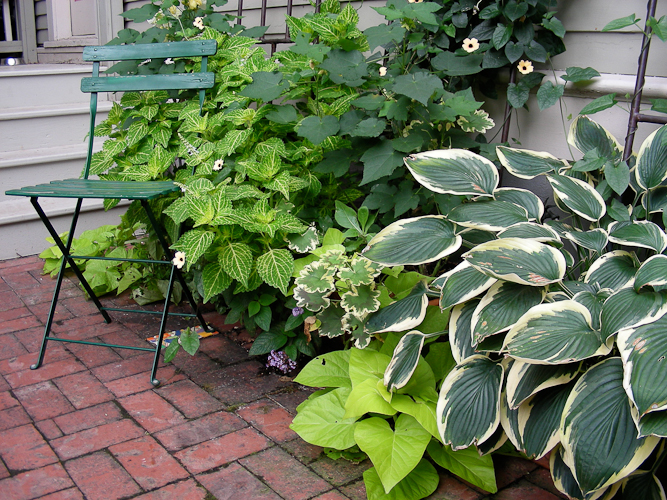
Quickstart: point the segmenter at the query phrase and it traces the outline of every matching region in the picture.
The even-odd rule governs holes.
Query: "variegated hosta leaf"
[[[648,248],[653,250],[657,253],[661,253],[667,246],[667,235],[661,230],[659,226],[650,221],[642,220],[643,221],[623,222],[613,222],[609,227],[609,240],[614,243],[628,246]]]
[[[667,186],[660,186],[649,191],[644,191],[641,198],[642,205],[649,213],[664,212],[667,207]],[[630,179],[633,180],[634,176]],[[632,175],[635,172],[631,172]]]
[[[463,254],[464,259],[477,269],[496,278],[520,284],[535,286],[542,286],[560,281],[564,276],[566,269],[565,258],[558,250],[533,240],[523,240],[515,238],[505,238],[484,243]]]
[[[584,219],[591,221],[596,221],[606,214],[606,206],[604,200],[598,192],[588,184],[578,179],[571,177],[554,174],[547,177],[558,199],[570,210]]]
[[[359,255],[355,255],[346,267],[342,267],[338,273],[338,277],[342,280],[348,281],[354,286],[371,284],[374,280],[381,272],[382,266],[375,263],[364,257]]]
[[[584,281],[585,283],[596,284],[601,288],[609,288],[613,290],[617,290],[629,285],[632,281],[639,265],[634,254],[620,250],[617,250],[607,253],[598,258],[591,266],[586,274]]]
[[[515,360],[509,369],[506,376],[506,390],[508,403],[511,408],[515,409],[531,396],[542,390],[560,385],[566,384],[575,378],[579,372],[581,363],[576,363],[561,365],[541,365]]]
[[[639,471],[639,469],[622,481],[622,500],[666,500],[665,491],[660,481],[652,471]]]
[[[405,331],[414,328],[423,322],[425,317],[428,304],[427,288],[423,282],[419,282],[413,289],[408,296],[385,307],[370,316],[365,326],[368,333],[399,332]]]
[[[565,167],[569,166],[567,161],[559,159],[548,153],[528,150],[518,149],[502,146],[497,146],[496,150],[500,162],[511,174],[517,177],[525,179],[532,179],[537,176],[544,174],[556,172]]]
[[[636,292],[632,286],[628,286],[617,291],[606,300],[602,308],[601,321],[601,331],[603,338],[607,339],[622,329],[636,327],[653,322],[662,317],[667,311],[667,292],[654,292],[650,291]]]
[[[620,358],[614,357],[605,360],[588,369],[586,373],[577,381],[566,403],[561,424],[562,445],[564,450],[563,459],[566,465],[570,468],[582,491],[585,495],[610,485],[623,478],[640,466],[651,453],[659,441],[657,437],[637,438],[637,432],[627,394],[623,388],[623,364]]]
[[[586,500],[571,470],[565,463],[562,458],[563,450],[562,446],[557,446],[550,455],[550,466],[551,476],[555,487],[569,498],[575,500]]]
[[[496,430],[492,436],[482,443],[477,446],[478,453],[482,456],[486,456],[496,451],[504,445],[507,441],[508,437],[504,431],[504,430],[501,424]]]
[[[396,221],[383,229],[371,239],[362,253],[366,258],[386,266],[403,265],[417,265],[435,261],[454,252],[460,248],[461,242],[461,237],[455,234],[455,225],[442,216],[424,216]]]
[[[287,295],[287,290],[294,266],[294,260],[291,253],[285,249],[273,249],[260,256],[257,260],[257,265],[258,273],[266,283],[280,290],[285,295]]]
[[[393,354],[391,361],[384,374],[384,385],[390,392],[403,387],[408,383],[417,366],[426,336],[417,330],[413,330],[403,336],[395,348]]]
[[[194,229],[185,233],[178,239],[177,243],[174,244],[170,247],[175,250],[184,252],[186,261],[185,260],[186,271],[188,271],[193,264],[195,264],[210,246],[213,242],[214,236],[213,232],[200,229]]]
[[[487,231],[498,231],[518,223],[528,221],[527,213],[525,209],[512,203],[494,200],[481,201],[459,205],[450,211],[447,218],[460,226]]]
[[[652,189],[660,185],[667,177],[667,126],[663,126],[650,134],[640,148],[637,158],[635,173],[637,182],[644,190],[648,189]]]
[[[473,344],[480,344],[486,337],[508,330],[525,313],[534,306],[541,303],[545,295],[545,290],[542,288],[526,286],[504,281],[498,281],[490,288],[477,306],[471,320],[471,326],[473,334]]]
[[[649,324],[633,328],[622,329],[618,334],[617,343],[623,361],[624,371],[623,385],[628,395],[638,409],[640,419],[649,412],[667,410],[667,369],[663,368],[667,365],[667,337],[665,333],[667,326],[667,316]]]
[[[306,291],[310,293],[334,291],[334,279],[335,269],[325,264],[321,261],[316,261],[306,265],[300,273],[300,275],[294,282]]]
[[[504,370],[501,364],[495,362],[484,356],[476,355],[467,359],[451,371],[445,379],[442,385],[436,411],[438,427],[444,444],[449,444],[454,451],[466,448],[474,444],[483,442],[495,432],[500,420],[500,396]]]
[[[609,298],[613,291],[609,289],[603,289],[594,293],[590,291],[581,291],[576,293],[572,299],[577,302],[585,306],[589,311],[591,315],[591,323],[594,330],[600,330],[601,314],[605,301]],[[607,338],[603,333],[602,338],[605,339]]]
[[[325,309],[316,316],[321,323],[319,330],[318,329],[320,336],[324,336],[332,338],[342,335],[344,331],[342,323],[342,319],[345,314],[345,312],[338,303],[324,305]]]
[[[543,304],[532,308],[514,325],[505,338],[503,349],[516,359],[539,364],[566,364],[595,356],[608,354],[610,350],[600,337],[600,333],[592,328],[590,312],[586,307],[572,300]]]
[[[519,427],[518,410],[510,407],[507,402],[506,392],[504,390],[500,399],[500,424],[508,438],[517,450],[523,450],[523,445]],[[512,362],[510,361],[509,365],[505,369],[511,368]]]
[[[667,285],[667,256],[663,255],[654,255],[642,263],[642,264],[635,276],[634,287],[637,292],[644,286],[654,286],[652,287]]]
[[[659,437],[667,437],[667,411],[656,411],[645,414],[637,424],[639,431],[639,437],[643,437],[651,435]]]
[[[319,239],[316,228],[314,226],[310,226],[303,234],[289,234],[285,236],[285,239],[288,243],[288,248],[298,253],[306,253],[315,249],[319,243]]]
[[[480,299],[471,299],[454,307],[451,312],[449,322],[449,340],[453,357],[457,364],[461,364],[466,359],[476,354],[474,349],[472,340],[471,319]]]
[[[462,244],[468,248],[472,248],[480,244],[497,239],[495,232],[479,230],[474,228],[462,228],[457,233],[463,238]]]
[[[328,298],[333,292],[333,290],[326,292],[309,292],[302,286],[296,286],[293,291],[293,295],[296,301],[298,307],[304,308],[312,312],[317,312],[329,307],[330,303],[330,299]]]
[[[427,188],[437,193],[460,195],[493,196],[494,191],[498,184],[498,174],[497,169],[491,161],[479,155],[466,150],[458,149],[429,151],[408,156],[404,160],[405,164],[418,182]]]
[[[378,299],[380,295],[380,291],[375,289],[374,285],[361,285],[356,287],[352,286],[350,290],[344,293],[341,297],[341,305],[347,312],[357,316],[362,316],[378,310],[380,303]]]
[[[562,245],[561,239],[557,232],[548,226],[543,225],[530,222],[522,222],[510,226],[498,233],[498,238],[514,238],[533,239],[540,242],[555,244],[559,246]]]
[[[494,191],[494,197],[496,200],[509,202],[524,208],[527,212],[529,220],[541,221],[544,213],[544,205],[542,201],[537,195],[526,189],[517,188],[503,187],[504,188],[499,188]]]
[[[587,232],[573,230],[565,233],[565,237],[580,246],[587,249],[602,253],[608,242],[608,234],[604,229],[596,228]]]
[[[466,261],[464,261],[452,269],[435,280],[434,283],[440,282],[441,291],[440,304],[441,309],[446,309],[452,306],[466,301],[481,294],[493,285],[497,280],[479,271]]]
[[[621,145],[609,131],[585,115],[580,115],[575,119],[571,125],[567,139],[569,144],[576,148],[584,154],[596,148],[599,156],[612,160],[620,158],[624,148]]]

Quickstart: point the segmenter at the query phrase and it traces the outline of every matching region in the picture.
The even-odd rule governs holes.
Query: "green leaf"
[[[363,177],[360,185],[364,185],[384,177],[392,174],[395,168],[403,164],[403,156],[392,148],[392,141],[382,140],[380,143],[366,150],[360,159],[364,164]]]
[[[341,300],[340,304],[346,312],[350,313],[359,318],[363,318],[367,314],[377,311],[380,306],[380,291],[374,289],[375,285],[362,285],[356,286],[352,285],[350,289],[341,295]]]
[[[270,121],[281,124],[288,124],[297,122],[298,118],[298,115],[294,106],[290,105],[279,105],[281,106],[276,106],[270,111],[266,114],[266,118]]]
[[[388,493],[385,492],[385,489],[375,467],[366,470],[363,475],[368,500],[417,500],[428,497],[437,489],[439,478],[438,474],[432,464],[425,459],[422,459],[413,470]]]
[[[149,128],[147,124],[143,121],[136,121],[129,126],[125,139],[128,148],[136,144],[144,138],[149,132]]]
[[[594,262],[589,269],[584,280],[585,283],[595,284],[601,288],[609,288],[616,290],[628,285],[632,280],[636,272],[639,265],[635,260],[634,255],[624,251],[616,250],[614,251],[605,253]]]
[[[472,315],[480,299],[471,299],[453,307],[450,315],[449,328],[449,341],[453,357],[459,365],[465,360],[476,354],[472,339],[471,321]]]
[[[283,80],[283,75],[279,72],[256,72],[251,75],[253,82],[245,87],[238,95],[266,102],[271,101],[278,98],[285,89],[289,88],[289,83]]]
[[[637,182],[643,189],[653,189],[660,185],[663,181],[667,179],[667,126],[664,125],[649,135],[642,145],[637,156],[635,172]]]
[[[491,455],[480,456],[479,452],[475,446],[470,447],[456,451],[452,451],[450,446],[443,446],[431,440],[427,448],[428,453],[437,464],[470,483],[488,492],[495,493],[498,489],[496,483],[494,466]]]
[[[504,7],[504,15],[511,21],[515,21],[523,16],[527,13],[529,6],[527,2],[518,3],[514,0],[510,0]]]
[[[500,162],[512,175],[524,179],[531,179],[539,175],[558,171],[559,169],[569,166],[565,160],[559,159],[548,153],[513,148],[502,146],[497,146],[496,151]]]
[[[370,349],[362,349],[353,348],[350,353],[349,374],[353,387],[361,383],[368,378],[372,378],[378,381],[382,379],[385,371],[390,361],[390,357]]]
[[[612,93],[595,99],[582,108],[579,113],[581,115],[590,115],[610,108],[617,104],[618,101],[615,99],[616,93]]]
[[[544,63],[548,55],[546,49],[539,43],[532,39],[525,49],[526,56],[531,60]]]
[[[582,81],[586,81],[596,77],[601,76],[599,72],[593,68],[589,67],[585,68],[577,67],[568,67],[566,70],[566,74],[560,77],[564,80],[569,81],[575,83]]]
[[[608,242],[608,234],[604,229],[597,228],[587,232],[577,231],[565,232],[565,237],[576,243],[578,245],[587,249],[602,253]]]
[[[524,222],[528,222],[528,217],[525,209],[514,204],[502,201],[494,200],[485,200],[475,203],[470,203],[459,205],[450,211],[447,218],[458,225],[483,231],[499,231],[515,224]]]
[[[516,409],[531,396],[545,389],[569,383],[579,374],[579,369],[582,363],[575,363],[560,365],[545,365],[537,364],[515,360],[512,364],[507,373],[506,380],[507,403],[511,409]]]
[[[662,16],[659,20],[653,17],[650,17],[647,22],[647,26],[651,28],[654,34],[662,41],[667,41],[667,16]]]
[[[634,13],[628,16],[616,19],[608,23],[602,28],[601,32],[606,32],[621,29],[625,27],[631,26],[635,24],[639,21]]]
[[[221,293],[231,285],[232,279],[225,271],[220,263],[214,262],[206,265],[202,273],[202,280],[204,291],[204,303],[208,302],[211,298]]]
[[[530,220],[535,220],[540,221],[544,213],[544,205],[539,197],[530,191],[525,189],[517,188],[499,188],[494,191],[494,198],[497,200],[509,202],[524,208],[527,212]]]
[[[563,95],[564,91],[564,85],[555,85],[550,81],[548,81],[540,87],[537,92],[537,100],[540,110],[546,109],[556,104]]]
[[[519,84],[509,83],[507,90],[507,97],[508,101],[513,108],[520,108],[524,106],[528,100],[530,95],[530,89],[524,86]]]
[[[322,143],[326,138],[334,135],[339,131],[340,127],[338,119],[334,116],[330,115],[326,115],[321,118],[313,115],[302,120],[299,124],[297,131],[297,136],[304,137],[316,145]]]
[[[390,392],[403,387],[407,384],[416,369],[424,343],[426,337],[419,331],[413,330],[402,337],[395,349],[390,363],[384,375],[384,384]]]
[[[499,50],[509,41],[513,31],[513,27],[512,24],[504,25],[499,23],[495,29],[493,33],[492,40],[493,45],[495,49]],[[527,7],[527,4],[521,4],[524,5]]]
[[[137,23],[141,23],[146,21],[152,18],[161,9],[157,6],[152,4],[146,4],[141,7],[128,10],[124,12],[120,13],[120,15],[129,20]]]
[[[651,105],[652,103],[651,110],[654,111],[663,113],[667,113],[667,99],[650,99]]]
[[[362,53],[357,50],[347,51],[339,49],[334,49],[329,53],[324,61],[319,66],[329,72],[329,76],[334,83],[347,85],[351,87],[356,87],[360,86],[364,83],[364,79],[368,74],[368,66]]]
[[[630,170],[626,162],[622,162],[615,164],[607,162],[604,169],[605,178],[608,184],[617,194],[622,195],[627,188],[630,182]]]
[[[180,343],[176,339],[172,339],[172,340],[167,347],[164,352],[164,362],[167,363],[171,362],[175,357],[180,349]]]
[[[194,356],[199,348],[200,344],[199,336],[194,329],[188,328],[181,331],[181,335],[179,336],[178,341],[185,351],[192,356]]]
[[[428,302],[428,298],[426,294],[426,288],[421,281],[407,297],[401,299],[379,310],[368,318],[365,327],[368,332],[374,334],[386,332],[399,332],[409,330],[418,326],[425,319]]]
[[[311,387],[347,387],[351,388],[352,384],[348,373],[349,369],[350,350],[342,350],[340,351],[333,351],[313,358],[299,373],[295,380],[297,383]]]
[[[442,275],[433,283],[433,286],[437,286],[441,288],[440,306],[443,310],[455,305],[466,301],[483,293],[494,284],[497,280],[478,270],[465,261],[453,269]]]
[[[285,249],[273,249],[260,256],[257,260],[257,267],[259,275],[266,283],[279,289],[285,295],[287,295],[287,290],[294,266],[294,261],[291,253]]]
[[[288,234],[285,238],[288,243],[288,248],[297,253],[306,253],[315,249],[319,243],[319,237],[317,233],[317,229],[313,226],[310,226],[303,234]]]
[[[225,272],[235,279],[247,286],[248,280],[252,269],[253,261],[252,251],[249,246],[243,243],[234,243],[228,242],[221,248],[218,259]]]
[[[566,32],[565,28],[560,20],[555,17],[551,17],[550,19],[544,18],[542,24],[542,26],[550,31],[560,38],[564,37]]]
[[[620,158],[623,148],[609,131],[586,116],[580,115],[575,119],[571,125],[568,137],[568,143],[576,148],[584,154],[596,148],[599,156],[613,161]]]
[[[367,38],[370,50],[372,51],[377,47],[393,42],[397,43],[403,40],[406,30],[399,24],[382,24],[370,27],[363,31]]]
[[[354,435],[356,441],[360,448],[369,455],[382,482],[386,494],[398,483],[403,479],[418,465],[431,438],[430,434],[410,415],[400,414],[396,420],[394,431],[386,420],[376,417],[366,419],[357,423]]]
[[[186,263],[185,261],[186,271],[188,271],[192,265],[196,263],[209,247],[212,243],[214,238],[214,233],[210,231],[206,231],[202,229],[194,229],[185,233],[178,239],[177,243],[174,244],[170,247],[175,250],[184,252],[186,255]]]
[[[404,95],[419,102],[425,106],[427,105],[432,95],[438,90],[443,90],[442,80],[436,76],[427,72],[417,72],[406,75],[401,75],[395,78],[392,90],[398,94]]]
[[[481,63],[483,62],[484,54],[470,54],[463,56],[457,56],[454,52],[443,51],[431,60],[431,65],[437,70],[442,71],[449,76],[459,76],[476,74],[482,71]]]
[[[396,410],[389,404],[385,398],[390,399],[391,396],[387,392],[383,385],[379,384],[376,380],[371,378],[355,386],[347,399],[345,407],[346,411],[345,416],[347,418],[354,417],[358,418],[367,413],[373,413],[391,416],[395,414]]]
[[[604,200],[595,189],[585,182],[575,178],[567,176],[555,174],[547,175],[547,178],[559,200],[573,212],[583,218],[589,221],[598,221],[606,212],[606,206]]]
[[[665,492],[660,480],[656,477],[652,471],[643,471],[637,470],[623,481],[622,490],[622,500],[666,500]]]
[[[255,339],[249,351],[249,355],[253,356],[266,354],[273,350],[279,350],[286,344],[288,339],[286,335],[280,332],[265,331],[258,335]]]
[[[663,255],[654,255],[644,261],[635,276],[634,287],[635,291],[639,292],[642,287],[649,285],[653,287],[667,285],[667,256]]]

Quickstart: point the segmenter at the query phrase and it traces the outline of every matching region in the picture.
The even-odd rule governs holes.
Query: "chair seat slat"
[[[163,182],[134,182],[75,179],[69,179],[62,181],[54,181],[48,184],[43,184],[25,187],[20,189],[7,191],[6,195],[69,198],[123,199],[152,199],[179,190],[178,186],[169,181]]]
[[[132,91],[165,90],[198,89],[209,88],[213,87],[215,80],[215,74],[211,72],[206,72],[202,73],[147,75],[113,76],[105,77],[87,77],[82,79],[81,84],[81,92],[123,92]]]
[[[132,60],[142,60],[154,58],[161,58],[196,57],[212,55],[216,53],[217,45],[215,40],[196,40],[192,41],[175,42],[129,45],[117,45],[85,47],[83,51],[83,61],[109,61]]]

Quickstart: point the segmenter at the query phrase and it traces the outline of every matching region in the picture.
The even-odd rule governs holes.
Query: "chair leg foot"
[[[41,363],[37,363],[30,365],[30,369],[33,370],[34,370],[38,369],[41,365]]]
[[[160,385],[160,381],[156,379],[152,379],[151,382],[154,387],[156,387]]]

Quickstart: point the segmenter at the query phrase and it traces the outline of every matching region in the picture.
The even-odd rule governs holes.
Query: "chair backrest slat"
[[[106,77],[87,77],[82,79],[81,84],[81,92],[116,92],[162,90],[177,90],[213,88],[215,81],[215,77],[214,73],[208,72],[203,73],[164,74],[148,75],[114,76]]]
[[[217,46],[216,40],[199,40],[175,42],[127,45],[90,46],[83,49],[83,61],[111,61],[134,60],[142,60],[156,58],[198,57],[216,54]]]

